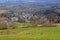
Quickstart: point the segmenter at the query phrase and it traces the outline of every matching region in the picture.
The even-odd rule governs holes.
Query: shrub
[[[7,25],[4,23],[0,23],[0,29],[7,29]]]
[[[8,25],[7,24],[3,22],[4,23],[0,23],[0,27],[1,31],[3,29],[13,29],[17,27],[17,26],[14,25],[14,23],[12,23]]]

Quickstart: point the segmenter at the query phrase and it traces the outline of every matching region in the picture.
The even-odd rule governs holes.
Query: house
[[[12,17],[11,20],[13,22],[18,21],[18,17]]]

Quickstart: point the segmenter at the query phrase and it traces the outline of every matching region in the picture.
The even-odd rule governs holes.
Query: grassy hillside
[[[16,32],[19,34],[15,34],[7,35],[9,34],[4,35],[0,35],[0,40],[60,40],[60,27],[52,27],[48,28],[26,28],[14,29],[11,31]],[[0,32],[3,31],[8,31],[6,30],[0,30]]]

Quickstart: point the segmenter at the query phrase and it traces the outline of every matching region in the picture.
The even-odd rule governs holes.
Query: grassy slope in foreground
[[[60,40],[60,27],[55,27],[51,28],[25,28],[15,29],[11,30],[17,32],[22,32],[22,34],[10,35],[0,35],[0,40]],[[27,34],[26,33],[25,35],[24,30],[26,32],[31,32]],[[0,30],[1,31],[6,31],[4,30]]]

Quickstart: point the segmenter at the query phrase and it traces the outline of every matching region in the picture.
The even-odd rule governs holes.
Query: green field
[[[8,34],[2,35],[0,35],[0,40],[60,40],[60,27],[52,27],[48,28],[44,27],[46,28],[23,28],[17,29],[13,29],[11,30],[18,33],[18,34],[6,35]],[[0,30],[1,31],[7,31],[5,30]]]

